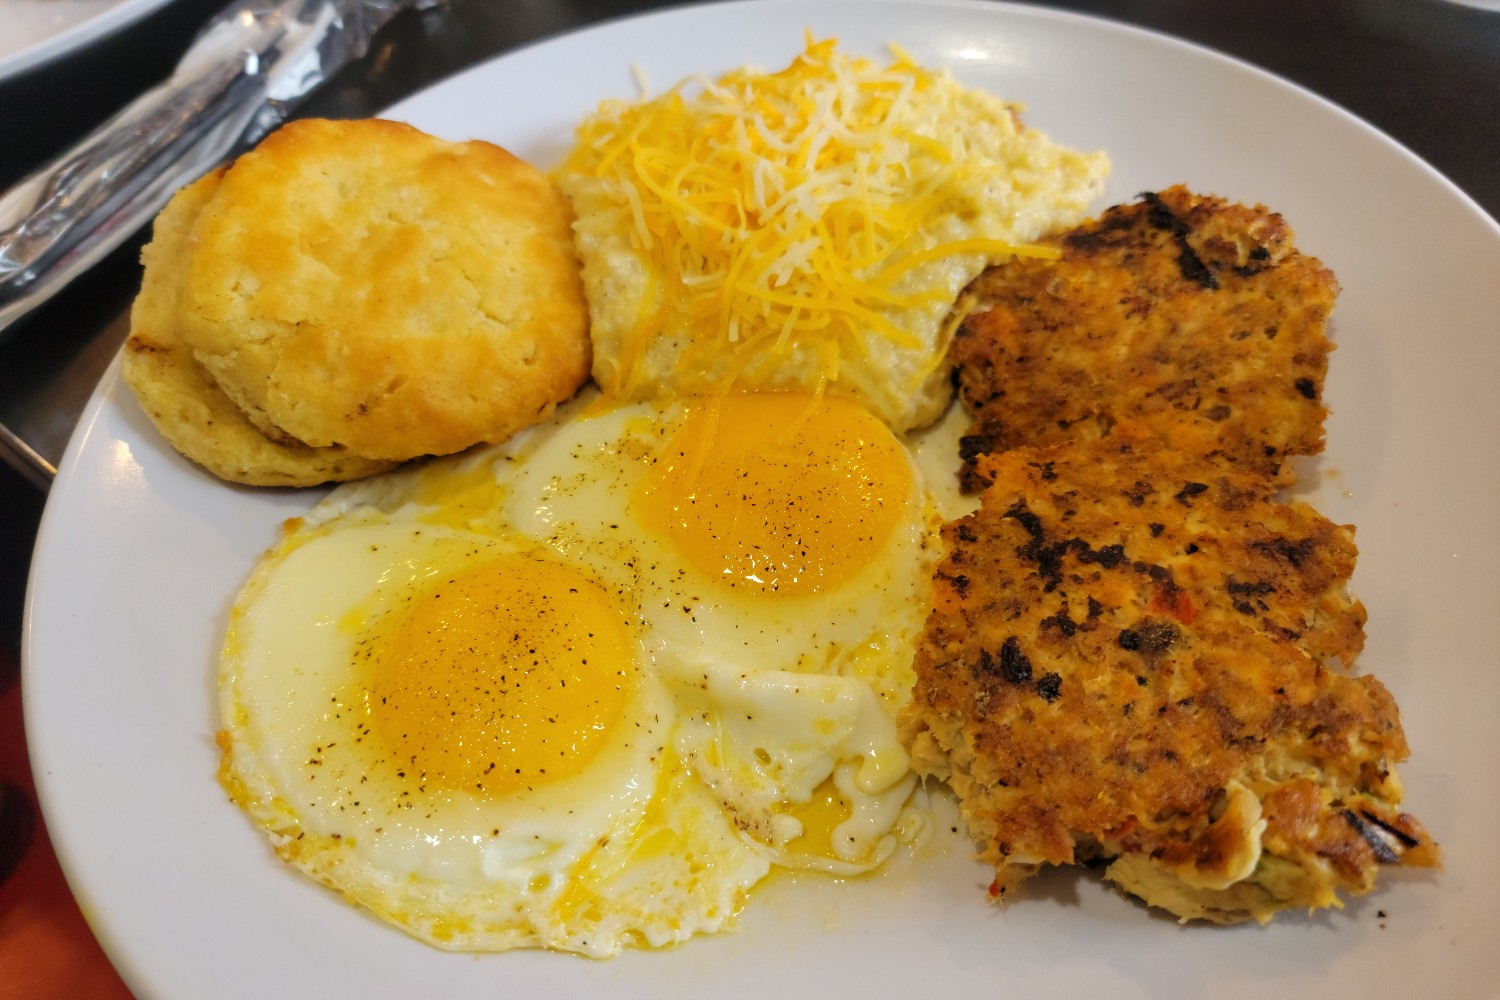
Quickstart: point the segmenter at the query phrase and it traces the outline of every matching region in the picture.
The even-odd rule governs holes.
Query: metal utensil
[[[363,55],[377,30],[405,6],[434,7],[439,0],[237,0],[209,21],[168,80],[139,98],[88,137],[0,197],[0,333],[107,254],[156,214],[175,192],[229,156],[255,143],[287,118],[294,106],[345,64]]]

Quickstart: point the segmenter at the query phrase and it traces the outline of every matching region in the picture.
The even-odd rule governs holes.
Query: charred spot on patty
[[[976,493],[990,484],[978,470],[980,456],[1015,448],[1108,438],[1120,421],[1143,423],[1178,450],[1223,459],[1235,467],[1289,483],[1293,470],[1279,456],[1317,454],[1323,445],[1321,392],[1331,345],[1324,330],[1338,289],[1332,272],[1293,247],[1291,230],[1278,214],[1173,187],[1107,210],[1100,218],[1043,241],[1062,252],[1059,261],[1016,258],[987,269],[964,293],[974,307],[949,349],[956,383],[972,424],[960,447],[962,487]],[[1132,502],[1145,503],[1140,491],[1131,491]]]

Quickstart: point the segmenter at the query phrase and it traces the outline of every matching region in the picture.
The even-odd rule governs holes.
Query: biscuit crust
[[[498,441],[542,418],[587,377],[590,361],[585,304],[566,203],[541,173],[497,146],[482,142],[450,143],[396,122],[306,120],[289,123],[235,163],[194,226],[195,250],[186,261],[181,298],[184,339],[223,391],[266,434],[379,459],[400,460]]]
[[[1305,504],[1274,502],[1270,481],[1217,462],[1175,453],[1141,428],[1120,425],[1108,440],[991,455],[978,464],[990,485],[977,512],[945,526],[949,554],[935,576],[935,605],[916,653],[916,694],[902,721],[918,772],[943,777],[958,793],[968,827],[997,873],[992,892],[998,899],[1043,865],[1109,860],[1106,876],[1128,891],[1185,919],[1264,920],[1281,908],[1337,905],[1337,891],[1366,892],[1383,864],[1436,865],[1439,851],[1414,818],[1400,810],[1401,786],[1394,768],[1408,753],[1395,702],[1378,680],[1329,666],[1329,659],[1352,660],[1363,644],[1364,609],[1344,589],[1356,559],[1351,528],[1331,523]]]
[[[1122,418],[1144,422],[1180,450],[1218,457],[1286,483],[1293,477],[1287,457],[1321,452],[1326,411],[1321,400],[1330,344],[1324,329],[1338,289],[1335,277],[1319,261],[1294,249],[1292,231],[1280,214],[1191,193],[1180,185],[1107,210],[1099,219],[1041,241],[1062,251],[1061,261],[1016,258],[986,271],[967,290],[959,308],[972,310],[950,348],[961,399],[973,421],[962,446],[964,488],[972,493],[984,487],[974,462],[983,453],[1101,438]]]
[[[152,241],[144,249],[145,276],[131,313],[131,332],[122,350],[122,376],[157,429],[176,450],[225,480],[256,486],[305,486],[364,477],[391,468],[392,462],[355,457],[342,448],[319,448],[270,440],[255,427],[196,362],[181,338],[178,320],[179,277],[190,248],[192,225],[219,187],[224,172],[222,167],[179,192],[155,219]]]

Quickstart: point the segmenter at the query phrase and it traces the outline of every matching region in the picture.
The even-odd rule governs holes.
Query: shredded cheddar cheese
[[[1019,125],[1016,106],[958,86],[947,73],[926,71],[899,51],[887,67],[839,52],[835,40],[808,41],[804,52],[780,73],[737,71],[716,80],[690,78],[652,101],[605,103],[579,127],[575,148],[556,176],[574,205],[595,336],[595,378],[609,397],[623,399],[746,388],[832,389],[857,396],[900,431],[933,416],[932,389],[952,325],[944,321],[958,291],[988,263],[1012,254],[1048,255],[1025,242],[1081,217],[1106,170],[1103,156],[1071,153]]]

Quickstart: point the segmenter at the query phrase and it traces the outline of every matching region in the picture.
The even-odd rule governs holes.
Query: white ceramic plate
[[[162,6],[171,0],[0,0],[0,81],[59,58],[122,29]]]
[[[282,521],[311,505],[312,494],[230,489],[178,458],[157,437],[113,371],[103,380],[53,486],[33,569],[24,677],[31,750],[51,834],[84,910],[125,979],[144,996],[461,996],[760,997],[832,993],[885,996],[1206,996],[1493,997],[1500,993],[1500,869],[1491,838],[1499,832],[1500,680],[1500,402],[1500,230],[1449,183],[1390,140],[1337,108],[1257,70],[1183,43],[1119,26],[1033,8],[957,3],[772,2],[683,9],[602,26],[511,54],[415,97],[391,113],[449,138],[484,137],[545,163],[569,146],[571,126],[603,96],[633,96],[632,62],[659,88],[689,73],[717,73],[747,62],[780,67],[800,49],[804,27],[873,55],[895,40],[925,64],[947,66],[964,82],[1029,103],[1029,121],[1071,145],[1109,150],[1115,165],[1110,201],[1176,182],[1280,209],[1297,227],[1301,246],[1334,267],[1345,289],[1335,314],[1327,456],[1309,466],[1307,493],[1335,520],[1358,523],[1361,558],[1354,584],[1372,616],[1363,665],[1396,693],[1415,754],[1404,769],[1410,807],[1444,843],[1447,873],[1395,877],[1342,912],[1287,916],[1266,928],[1182,927],[1115,896],[1092,878],[1069,873],[1045,877],[1004,911],[985,905],[986,872],[954,838],[884,877],[851,883],[776,884],[752,898],[735,933],[603,963],[544,953],[475,956],[438,953],[375,921],[283,866],[216,784],[214,661],[231,599]]]

